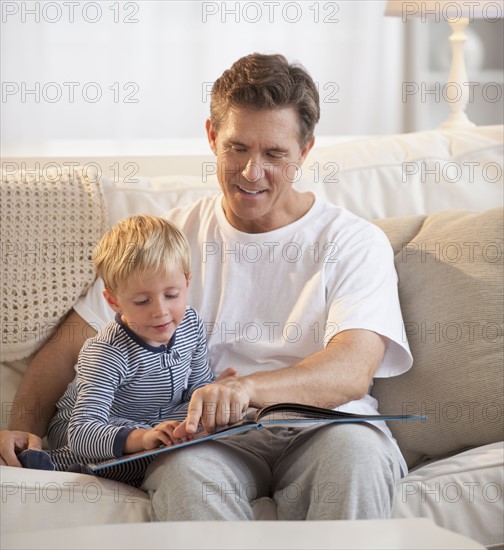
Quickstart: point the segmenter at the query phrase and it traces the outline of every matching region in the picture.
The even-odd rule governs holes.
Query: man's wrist
[[[241,382],[245,384],[245,394],[247,398],[246,408],[250,407],[255,408],[261,408],[257,394],[257,390],[258,372],[241,378]]]

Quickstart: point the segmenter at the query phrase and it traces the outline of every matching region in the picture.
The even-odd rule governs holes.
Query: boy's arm
[[[133,430],[133,426],[122,426],[110,424],[111,411],[119,388],[123,383],[128,383],[130,376],[128,362],[123,350],[108,342],[101,339],[89,342],[80,354],[78,360],[75,385],[77,394],[68,426],[68,443],[72,452],[84,458],[96,460],[112,458],[122,456],[128,434]]]
[[[9,423],[9,431],[0,431],[0,465],[21,466],[14,453],[28,448],[40,446],[40,438],[46,434],[49,421],[54,414],[56,403],[64,392],[68,384],[73,380],[75,373],[74,369],[80,349],[87,338],[94,336],[96,332],[73,309],[60,326],[55,334],[41,349],[35,356],[29,365],[14,399],[11,417]]]

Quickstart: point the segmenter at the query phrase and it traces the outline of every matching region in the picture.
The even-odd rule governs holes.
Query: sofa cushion
[[[299,171],[299,179],[294,186],[301,191],[311,191],[367,219],[431,213],[436,210],[470,208],[475,211],[481,211],[503,202],[504,194],[502,162],[503,150],[503,126],[495,126],[430,131],[355,139],[346,139],[335,144],[318,146],[319,138]],[[161,215],[176,206],[185,204],[218,191],[215,160],[208,148],[208,156],[174,156],[169,153],[162,157],[136,158],[139,174],[119,179],[116,175],[102,178],[111,221],[145,211]]]
[[[427,217],[426,215],[419,215],[415,216],[408,216],[388,218],[373,220],[373,222],[385,232],[391,244],[395,256],[401,251],[405,244],[413,240],[415,236],[419,233]]]
[[[24,532],[28,531],[102,524],[137,522],[150,521],[150,501],[148,495],[141,490],[116,481],[80,474],[64,472],[35,470],[1,466],[1,476],[2,520],[0,524],[2,533]]]
[[[182,175],[178,176],[171,176],[147,178],[138,178],[136,182],[132,183],[126,180],[115,182],[107,178],[102,178],[102,185],[108,213],[110,226],[126,217],[139,214],[164,215],[173,208],[190,204],[203,197],[211,196],[217,193],[220,188],[216,178],[207,178],[207,182],[202,182],[200,176]]]
[[[312,149],[302,168],[300,179],[296,186],[301,190],[313,190],[330,201],[346,208],[366,219],[425,214],[444,209],[460,209],[469,208],[474,211],[483,211],[495,205],[503,204],[504,193],[502,161],[503,155],[503,125],[470,128],[441,129],[396,135],[378,136]]]
[[[396,518],[421,517],[428,517],[441,527],[466,535],[489,548],[503,547],[504,541],[504,525],[502,508],[504,477],[504,443],[500,442],[480,447],[461,453],[449,458],[433,462],[419,468],[401,480],[397,486],[395,503],[392,516]]]
[[[95,175],[70,167],[45,168],[37,173],[19,171],[14,174],[3,174],[0,188],[2,260],[3,267],[1,288],[2,302],[2,335],[1,356],[3,361],[25,358],[36,351],[53,333],[56,326],[81,295],[85,293],[95,277],[94,269],[90,260],[90,251],[106,228],[107,223],[106,208],[99,179]]]
[[[470,448],[503,440],[504,383],[502,354],[504,297],[503,274],[503,208],[496,208],[477,214],[466,212],[449,211],[434,213],[426,218],[418,234],[396,253],[395,261],[399,279],[399,291],[404,320],[404,333],[409,341],[414,360],[412,369],[399,377],[375,380],[373,395],[378,399],[381,413],[411,413],[428,415],[427,421],[389,424],[410,468],[427,458],[438,458]],[[389,220],[381,226],[393,234],[394,223]],[[405,236],[404,220],[400,220],[401,231]],[[418,218],[410,218],[413,225],[418,224]]]

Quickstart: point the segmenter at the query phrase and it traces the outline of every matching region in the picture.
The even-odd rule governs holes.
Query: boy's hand
[[[176,442],[181,442],[182,439],[173,437],[173,430],[181,423],[178,421],[164,421],[149,430],[144,431],[142,440],[143,444],[143,449],[148,450],[158,447],[160,444],[169,445]]]
[[[167,445],[174,443],[179,443],[188,439],[185,435],[178,437],[174,437],[173,433],[176,427],[182,424],[178,421],[171,420],[162,422],[151,429],[136,429],[131,431],[127,438],[123,453],[127,454],[141,451],[154,449],[162,444]]]

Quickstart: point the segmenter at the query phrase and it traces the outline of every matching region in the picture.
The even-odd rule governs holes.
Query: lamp
[[[466,39],[464,32],[470,21],[483,18],[494,22],[503,17],[503,0],[496,1],[484,0],[479,1],[465,0],[430,0],[422,1],[388,0],[385,15],[401,16],[404,23],[411,17],[421,17],[423,22],[427,19],[444,20],[448,22],[452,30],[450,39],[452,53],[450,74],[448,84],[452,85],[446,87],[446,96],[450,103],[450,113],[448,119],[440,126],[444,128],[467,127],[476,126],[468,118],[465,111],[469,98],[468,80],[464,55],[464,46]]]

